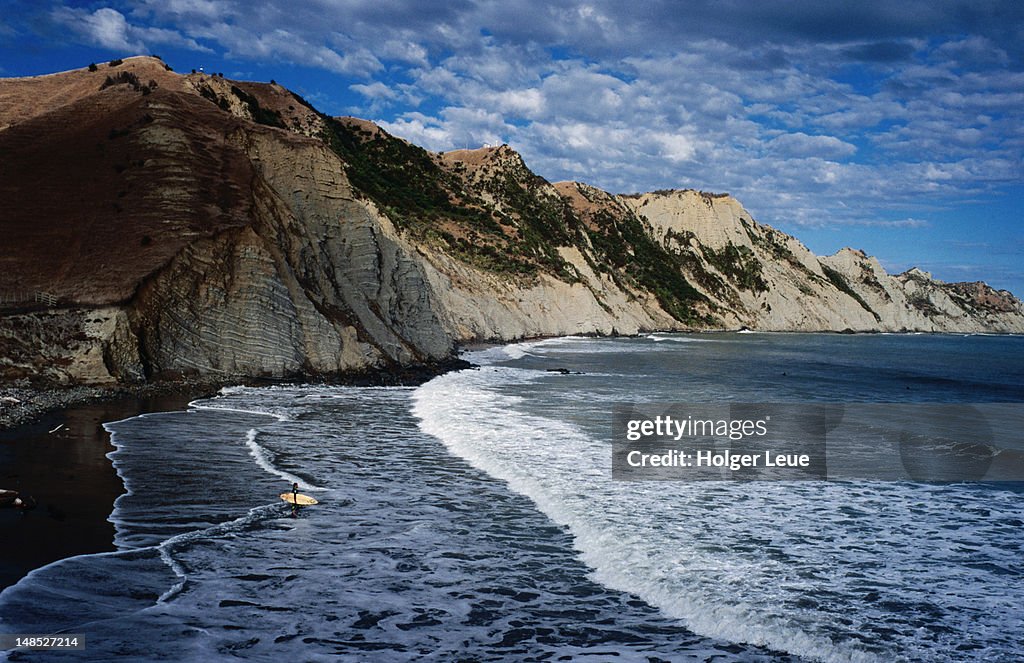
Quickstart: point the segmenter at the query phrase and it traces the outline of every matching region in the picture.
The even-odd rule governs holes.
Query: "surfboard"
[[[290,504],[295,504],[301,506],[314,505],[319,504],[317,500],[309,496],[302,494],[294,494],[290,492],[280,494],[280,498],[284,501]]]

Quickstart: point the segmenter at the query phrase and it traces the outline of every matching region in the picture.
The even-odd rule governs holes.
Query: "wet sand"
[[[113,550],[114,527],[108,520],[114,500],[125,491],[106,454],[114,449],[102,424],[147,412],[183,409],[197,395],[171,394],[148,397],[127,397],[83,404],[47,413],[35,421],[0,432],[0,489],[12,489],[34,497],[39,502],[35,510],[0,509],[0,589],[15,583],[31,570],[65,557]]]
[[[188,383],[155,383],[143,389],[145,394],[111,396],[108,392],[79,387],[76,392],[49,393],[45,392],[7,393],[23,402],[19,412],[7,412],[6,418],[0,416],[0,425],[35,415],[34,421],[0,429],[0,489],[16,490],[39,501],[36,509],[24,512],[11,508],[0,508],[0,590],[13,584],[33,569],[70,556],[113,550],[114,527],[108,520],[114,501],[125,489],[106,454],[115,450],[101,424],[151,412],[184,410],[189,402],[216,393],[222,384],[208,381]],[[455,359],[424,367],[373,370],[336,377],[331,383],[367,386],[420,384],[444,372],[471,366],[466,361]],[[65,408],[44,410],[65,397],[92,398]]]

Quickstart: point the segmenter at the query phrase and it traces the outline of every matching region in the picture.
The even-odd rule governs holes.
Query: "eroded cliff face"
[[[319,140],[283,140],[276,131],[238,128],[226,139],[249,157],[253,167],[251,225],[191,244],[142,288],[132,304],[132,317],[151,376],[198,373],[269,376],[324,375],[345,371],[437,361],[450,356],[454,339],[439,319],[437,302],[421,257],[370,201],[356,199],[339,160]]]
[[[9,294],[0,327],[0,361],[6,378],[28,377],[51,382],[112,383],[156,378],[327,375],[341,372],[439,361],[451,355],[454,338],[440,322],[421,255],[371,203],[353,192],[340,159],[320,140],[305,136],[312,122],[295,122],[294,131],[252,122],[251,104],[223,103],[223,79],[172,76],[153,58],[133,58],[117,68],[140,80],[150,76],[164,81],[144,96],[127,84],[96,88],[21,123],[9,104],[0,141],[32,153],[41,180],[50,174],[45,163],[64,144],[82,144],[73,158],[79,171],[93,173],[93,190],[84,208],[69,200],[50,210],[51,201],[28,198],[28,187],[8,179],[9,195],[21,197],[4,221],[24,251],[4,256],[10,266],[0,292]],[[67,121],[83,104],[98,108],[96,121],[68,129],[69,140],[28,149],[48,124]],[[40,292],[57,299],[56,306],[37,301]],[[59,189],[60,182],[46,177],[47,189]]]
[[[945,283],[918,269],[890,276],[876,259],[849,247],[831,256],[817,257],[796,239],[755,221],[733,197],[690,191],[672,191],[624,198],[650,225],[654,234],[669,250],[694,256],[687,273],[690,280],[720,307],[716,310],[724,324],[738,324],[756,329],[782,331],[852,331],[1006,333],[1024,332],[1024,305],[1009,292],[995,290],[982,283]]]
[[[917,270],[890,277],[874,259],[852,249],[819,259],[795,239],[757,222],[731,197],[682,190],[619,197],[579,183],[550,183],[535,175],[508,146],[432,154],[393,137],[365,120],[324,117],[283,88],[195,74],[179,77],[154,58],[131,58],[118,65],[0,82],[0,150],[20,166],[0,180],[7,205],[2,220],[9,248],[0,258],[0,377],[56,383],[114,383],[196,376],[227,381],[253,376],[298,377],[431,364],[450,358],[456,343],[566,334],[633,334],[647,330],[717,329],[1024,332],[1024,310],[1018,299],[980,283],[944,284]]]

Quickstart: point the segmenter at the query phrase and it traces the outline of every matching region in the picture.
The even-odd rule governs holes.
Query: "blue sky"
[[[948,281],[981,279],[1024,296],[1024,2],[753,0],[619,2],[356,0],[140,0],[132,2],[81,2],[0,0],[0,77],[46,73],[133,54],[156,53],[180,72],[200,67],[235,78],[276,81],[302,94],[324,112],[369,117],[394,133],[434,151],[506,142],[522,153],[531,168],[549,180],[578,179],[617,193],[683,187],[733,193],[758,219],[796,235],[818,254],[853,245],[877,256],[891,272],[917,265]]]

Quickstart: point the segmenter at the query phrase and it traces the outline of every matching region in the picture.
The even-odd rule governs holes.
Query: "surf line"
[[[180,580],[159,597],[153,607],[166,602],[180,593],[184,588],[188,580],[188,576],[183,567],[172,555],[177,549],[199,539],[213,539],[270,517],[275,517],[280,514],[276,503],[257,506],[249,510],[245,515],[230,521],[199,530],[195,530],[176,535],[152,547],[157,550],[161,558]]]
[[[211,405],[204,405],[198,400],[188,403],[187,407],[193,410],[220,411],[221,412],[232,412],[276,418],[280,422],[288,421],[289,417],[282,414],[258,410],[250,410],[239,408],[223,407]]]
[[[253,428],[247,432],[245,443],[250,455],[255,461],[258,466],[267,472],[286,480],[289,484],[296,483],[304,490],[317,491],[323,491],[328,489],[313,484],[297,476],[275,466],[268,457],[269,451],[259,444],[256,439],[260,433],[259,429]]]
[[[156,608],[180,594],[188,582],[188,577],[183,566],[173,558],[172,553],[194,541],[202,539],[214,539],[266,519],[279,517],[280,511],[275,503],[257,506],[249,510],[244,516],[199,530],[194,530],[173,536],[157,544],[135,548],[79,555],[61,559],[32,570],[16,583],[0,591],[0,606],[2,606],[6,594],[32,579],[36,581],[49,570],[78,559],[119,558],[155,552],[177,577],[177,581],[157,598],[153,604],[142,607],[130,608],[124,613],[62,627],[59,632],[66,632],[113,619],[123,619],[129,615],[142,613]]]
[[[256,439],[260,432],[257,428],[252,428],[246,433],[245,443],[250,455],[259,467],[268,473],[283,479],[290,484],[298,483],[301,489],[312,491],[323,491],[328,489],[314,484],[275,466],[271,460],[271,452],[258,443]],[[230,412],[272,417],[281,422],[291,420],[287,415],[273,412],[227,407],[205,403],[200,399],[187,404],[190,409],[195,410]],[[222,398],[225,394],[223,389],[221,395],[215,398]]]

